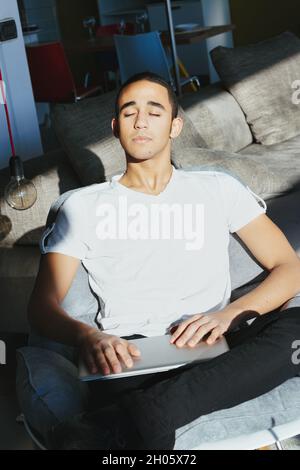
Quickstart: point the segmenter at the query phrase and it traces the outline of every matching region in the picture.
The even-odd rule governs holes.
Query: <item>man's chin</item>
[[[140,162],[152,159],[153,157],[152,153],[151,155],[138,154],[140,155],[134,154],[134,155],[126,153],[127,160],[131,162]]]

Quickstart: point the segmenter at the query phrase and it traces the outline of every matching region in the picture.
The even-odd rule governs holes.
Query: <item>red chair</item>
[[[75,102],[93,95],[102,90],[102,86],[82,87],[76,86],[61,42],[52,42],[28,46],[26,48],[27,57],[31,79],[34,96],[36,102],[45,102],[54,103],[69,102]]]

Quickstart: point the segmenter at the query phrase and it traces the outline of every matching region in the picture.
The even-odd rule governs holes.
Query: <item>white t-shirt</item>
[[[69,196],[60,209],[55,222],[40,243],[41,253],[56,252],[79,258],[88,271],[90,286],[99,299],[101,307],[98,319],[106,333],[122,336],[137,334],[153,336],[166,334],[172,325],[194,314],[219,310],[229,303],[231,291],[228,248],[230,232],[235,232],[261,214],[266,212],[266,207],[259,204],[249,189],[232,176],[218,171],[191,171],[177,170],[173,165],[173,171],[167,186],[159,195],[151,195],[131,189],[118,182],[122,175],[114,176],[111,181],[82,188]]]

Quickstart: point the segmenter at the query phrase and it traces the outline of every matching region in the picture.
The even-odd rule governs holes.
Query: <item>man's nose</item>
[[[145,113],[138,113],[135,123],[135,127],[138,128],[146,128],[148,126],[148,122],[147,117]]]

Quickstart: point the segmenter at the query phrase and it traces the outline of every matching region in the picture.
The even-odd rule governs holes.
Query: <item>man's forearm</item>
[[[59,342],[73,346],[78,346],[82,337],[91,327],[84,323],[70,317],[61,306],[54,301],[44,299],[42,306],[29,304],[28,311],[28,317],[31,327],[40,334],[53,340]]]
[[[249,311],[254,311],[260,314],[264,314],[273,310],[279,307],[292,298],[300,291],[300,263],[296,263],[292,264],[284,264],[274,268],[265,280],[261,282],[261,284],[250,292],[236,300],[223,309],[232,316],[232,320],[244,312]]]

